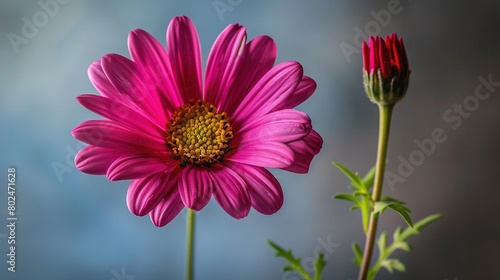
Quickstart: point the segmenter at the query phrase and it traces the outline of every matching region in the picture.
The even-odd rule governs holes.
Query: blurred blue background
[[[317,92],[299,108],[311,116],[315,128],[325,139],[324,148],[314,160],[309,174],[301,175],[273,170],[285,190],[284,207],[276,215],[264,216],[253,211],[243,220],[233,220],[213,201],[197,215],[196,248],[196,279],[300,279],[280,271],[286,262],[275,257],[266,240],[271,239],[301,256],[307,268],[318,247],[329,257],[323,279],[356,279],[358,269],[352,262],[351,242],[364,243],[359,213],[348,211],[349,203],[330,199],[333,194],[346,192],[349,181],[330,164],[334,159],[364,174],[375,161],[378,111],[365,96],[362,83],[359,42],[366,35],[397,32],[404,38],[412,71],[410,87],[407,96],[395,109],[390,141],[387,171],[399,176],[399,180],[386,182],[384,193],[407,201],[415,221],[438,211],[445,217],[409,241],[415,248],[411,253],[399,252],[395,255],[407,266],[407,273],[379,273],[379,279],[499,279],[500,228],[498,211],[500,190],[495,176],[500,170],[499,122],[500,40],[500,1],[471,2],[391,0],[384,1],[223,0],[209,1],[28,1],[2,0],[0,6],[0,176],[2,184],[0,195],[0,279],[104,279],[109,280],[184,279],[185,212],[164,228],[156,228],[147,217],[137,217],[129,213],[125,201],[128,181],[108,182],[105,177],[82,174],[73,165],[74,154],[84,146],[71,136],[71,130],[83,120],[98,118],[75,102],[75,97],[83,93],[97,93],[87,78],[87,67],[106,53],[117,53],[128,56],[127,35],[134,28],[144,28],[163,43],[168,22],[176,15],[187,15],[193,20],[200,36],[204,61],[215,38],[229,23],[246,25],[249,39],[262,34],[271,35],[278,47],[278,61],[297,60],[318,84]],[[17,168],[17,256],[16,273],[7,272],[7,167]],[[415,141],[430,138],[435,128],[445,132],[446,140],[423,158],[414,157],[419,149]],[[382,216],[379,228],[391,231],[405,222],[393,213]],[[412,155],[415,163],[405,175],[397,168]],[[495,82],[480,88],[484,101],[473,96],[481,83],[479,77]],[[50,14],[41,6],[49,2],[57,4]],[[27,21],[38,24],[35,29],[22,31]]]

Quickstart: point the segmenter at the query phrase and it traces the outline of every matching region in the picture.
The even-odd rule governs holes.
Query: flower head
[[[135,30],[130,33],[128,42],[131,59],[115,54],[108,54],[89,67],[89,78],[101,95],[83,94],[76,98],[86,108],[106,118],[86,121],[75,127],[72,133],[75,138],[89,144],[78,153],[75,159],[76,167],[85,173],[104,175],[110,180],[132,179],[127,195],[127,206],[133,214],[141,216],[149,214],[155,226],[165,226],[185,207],[199,211],[208,203],[212,196],[227,213],[237,219],[246,217],[251,207],[263,214],[274,214],[283,205],[283,194],[279,181],[265,168],[278,168],[298,173],[306,173],[313,158],[322,147],[322,138],[312,128],[310,119],[305,113],[292,109],[310,97],[316,87],[315,81],[304,75],[301,64],[291,61],[273,66],[276,58],[276,45],[270,37],[260,36],[246,43],[246,28],[237,24],[230,25],[218,36],[209,54],[203,84],[201,65],[201,50],[197,31],[189,18],[183,16],[172,19],[167,31],[167,50],[148,33],[142,30]]]
[[[407,57],[402,38],[398,38],[395,32],[385,37],[385,40],[378,36],[374,37],[370,35],[369,44],[363,41],[362,45],[363,65],[363,73],[365,89],[369,97],[373,102],[385,104],[394,104],[403,98],[408,87],[410,71]]]

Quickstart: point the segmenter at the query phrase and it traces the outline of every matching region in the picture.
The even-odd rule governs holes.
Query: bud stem
[[[378,103],[379,111],[379,130],[378,147],[374,185],[372,195],[373,202],[376,202],[380,200],[382,191],[385,168],[388,143],[392,112],[394,104],[389,104],[389,105]],[[377,233],[378,215],[370,215],[369,227],[366,236],[366,240],[362,264],[361,265],[358,280],[367,280],[372,255],[375,241],[376,231]]]

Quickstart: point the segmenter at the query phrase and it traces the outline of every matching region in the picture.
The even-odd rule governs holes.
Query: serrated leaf
[[[409,211],[409,209],[405,207],[398,203],[395,202],[387,206],[389,207],[395,211],[400,214],[410,227],[413,227],[413,224],[411,218],[408,213]]]
[[[396,259],[388,259],[384,261],[383,261],[381,265],[383,267],[384,267],[392,274],[394,271],[395,270],[399,271],[404,272],[406,269],[403,263]]]
[[[314,264],[315,277],[314,280],[320,280],[322,272],[327,263],[326,262],[323,253],[320,253]]]
[[[402,232],[402,229],[399,225],[395,230],[393,236],[393,240],[399,240],[399,236],[400,236]]]
[[[359,175],[352,172],[348,169],[339,163],[335,162],[333,162],[331,163],[335,166],[347,176],[351,181],[353,185],[359,188],[363,188],[364,186],[364,185]]]
[[[377,245],[379,249],[381,255],[385,254],[386,249],[386,245],[387,235],[385,231],[381,233],[377,241]]]
[[[393,240],[391,245],[387,247],[386,233],[384,231],[376,242],[379,249],[379,257],[376,263],[369,271],[369,279],[373,278],[381,267],[385,267],[391,274],[394,271],[405,271],[405,266],[398,260],[389,258],[394,251],[398,249],[406,251],[410,251],[411,247],[407,241],[405,240],[414,235],[419,234],[421,229],[430,223],[442,217],[440,214],[436,214],[427,217],[414,224],[413,227],[409,226],[403,231],[400,226],[396,228],[393,234]],[[385,203],[393,203],[390,205],[397,205],[402,206],[399,203],[395,201]]]
[[[269,240],[268,239],[268,243],[274,250],[275,248],[275,256],[281,257],[285,259],[289,262],[290,266],[285,266],[283,269],[284,272],[289,271],[296,271],[302,275],[306,280],[313,280],[310,276],[301,265],[300,262],[301,258],[299,257],[294,257],[291,251],[292,250],[286,250],[281,247],[275,243]]]
[[[405,272],[406,270],[406,268],[404,264],[398,260],[396,259],[394,259],[393,264],[393,268],[396,270],[401,272]]]
[[[268,239],[268,244],[275,249],[276,253],[275,252],[275,256],[282,257],[286,259],[288,261],[293,265],[300,265],[300,258],[294,258],[293,254],[292,254],[291,250],[286,250],[281,247],[275,243],[269,240]]]
[[[403,241],[401,242],[394,243],[394,248],[404,250],[402,251],[410,252],[412,248],[411,247],[408,242]]]

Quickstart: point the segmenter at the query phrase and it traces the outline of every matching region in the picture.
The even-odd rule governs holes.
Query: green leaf
[[[396,202],[401,204],[405,204],[405,202],[401,201],[389,196],[383,195],[382,195],[380,199],[381,201],[392,202]]]
[[[398,226],[395,230],[394,234],[393,235],[393,240],[399,240],[400,238],[400,236],[402,232],[402,228]]]
[[[409,243],[405,241],[400,241],[402,242],[397,242],[393,243],[394,250],[395,249],[400,249],[407,252],[410,252],[412,248],[409,244]]]
[[[360,196],[365,197],[371,200],[371,195],[367,192],[364,190],[357,190],[353,192],[353,195],[356,196]]]
[[[392,203],[393,202],[378,201],[374,203],[374,207],[373,211],[375,215],[383,213]]]
[[[373,186],[375,174],[376,166],[373,166],[368,172],[362,180],[364,184],[368,189],[372,187]]]
[[[411,218],[409,214],[411,212],[410,209],[403,205],[406,203],[388,196],[381,196],[381,200],[380,201],[375,203],[374,208],[374,213],[376,214],[380,214],[384,212],[388,207],[390,208],[401,215],[406,222],[410,227],[413,227],[413,224]]]
[[[399,204],[409,213],[411,213],[410,209],[403,205],[407,204],[404,202],[391,197],[382,195],[380,201],[391,202],[395,202],[393,203]]]
[[[344,166],[337,162],[333,162],[333,165],[343,172],[351,181],[352,188],[350,189],[354,189],[353,195],[347,194],[341,194],[334,196],[334,198],[346,200],[355,204],[349,208],[350,211],[360,209],[362,216],[362,224],[365,234],[368,230],[368,226],[369,220],[371,213],[373,202],[372,196],[369,190],[373,182],[373,178],[375,169],[373,168],[367,173],[363,179],[358,174],[351,171]]]
[[[401,233],[400,238],[404,240],[408,238],[413,235],[419,234],[420,233],[422,229],[434,221],[439,219],[443,216],[440,214],[435,214],[427,217],[414,224],[414,226],[412,227],[407,228]]]
[[[423,228],[432,222],[442,217],[440,214],[434,214],[427,217],[410,226],[403,230],[399,227],[396,228],[393,234],[393,240],[391,245],[387,247],[387,240],[386,233],[383,231],[377,241],[377,246],[379,250],[379,256],[377,261],[369,271],[369,277],[375,277],[380,268],[385,267],[391,274],[395,271],[405,271],[405,266],[399,260],[390,258],[393,252],[399,249],[406,251],[410,251],[411,247],[406,240],[411,236],[419,234]],[[393,199],[387,199],[389,206],[392,210],[392,206],[400,207],[400,211],[407,214],[406,207],[402,206],[401,202]],[[382,205],[378,208],[383,208]]]
[[[269,240],[268,239],[268,243],[274,250],[275,248],[275,256],[284,258],[285,259],[289,262],[291,266],[287,266],[282,270],[285,271],[296,270],[296,268],[302,268],[300,264],[300,257],[295,258],[292,253],[291,250],[286,250],[281,247],[273,242]]]
[[[385,231],[381,233],[378,239],[377,244],[378,247],[381,255],[385,254],[386,248],[387,235]]]
[[[326,262],[323,253],[320,253],[317,258],[314,264],[314,268],[315,276],[314,280],[320,280],[322,272],[327,263]]]
[[[362,261],[363,257],[363,253],[360,247],[355,243],[352,244],[352,249],[354,253],[355,257],[355,259],[353,260],[356,265],[361,266]]]
[[[410,227],[413,227],[413,224],[411,218],[408,213],[409,211],[409,209],[398,203],[393,203],[387,206],[389,206],[389,207],[401,215],[406,222]]]
[[[349,210],[349,211],[353,211],[357,209],[360,209],[360,206],[358,205],[354,205],[350,207]]]
[[[360,177],[357,173],[355,174],[345,167],[339,163],[335,162],[333,162],[331,163],[335,166],[345,174],[351,181],[353,185],[359,188],[363,188],[364,185]]]
[[[301,260],[300,257],[294,257],[291,250],[286,250],[281,247],[272,241],[268,240],[268,244],[276,251],[275,256],[284,258],[288,261],[290,265],[284,267],[282,271],[297,271],[304,279],[309,280],[313,280],[313,279],[303,267],[300,263]],[[323,254],[321,252],[315,261],[314,266],[315,275],[314,280],[320,280],[321,278],[321,274],[323,270],[326,265],[326,262]]]
[[[350,201],[356,204],[360,204],[362,202],[359,199],[354,196],[349,194],[342,193],[334,196],[333,198],[337,199],[341,199],[345,200]]]
[[[395,271],[394,270],[402,272],[404,272],[406,269],[403,263],[396,259],[386,259],[386,260],[382,262],[381,266],[386,268],[391,274]]]

